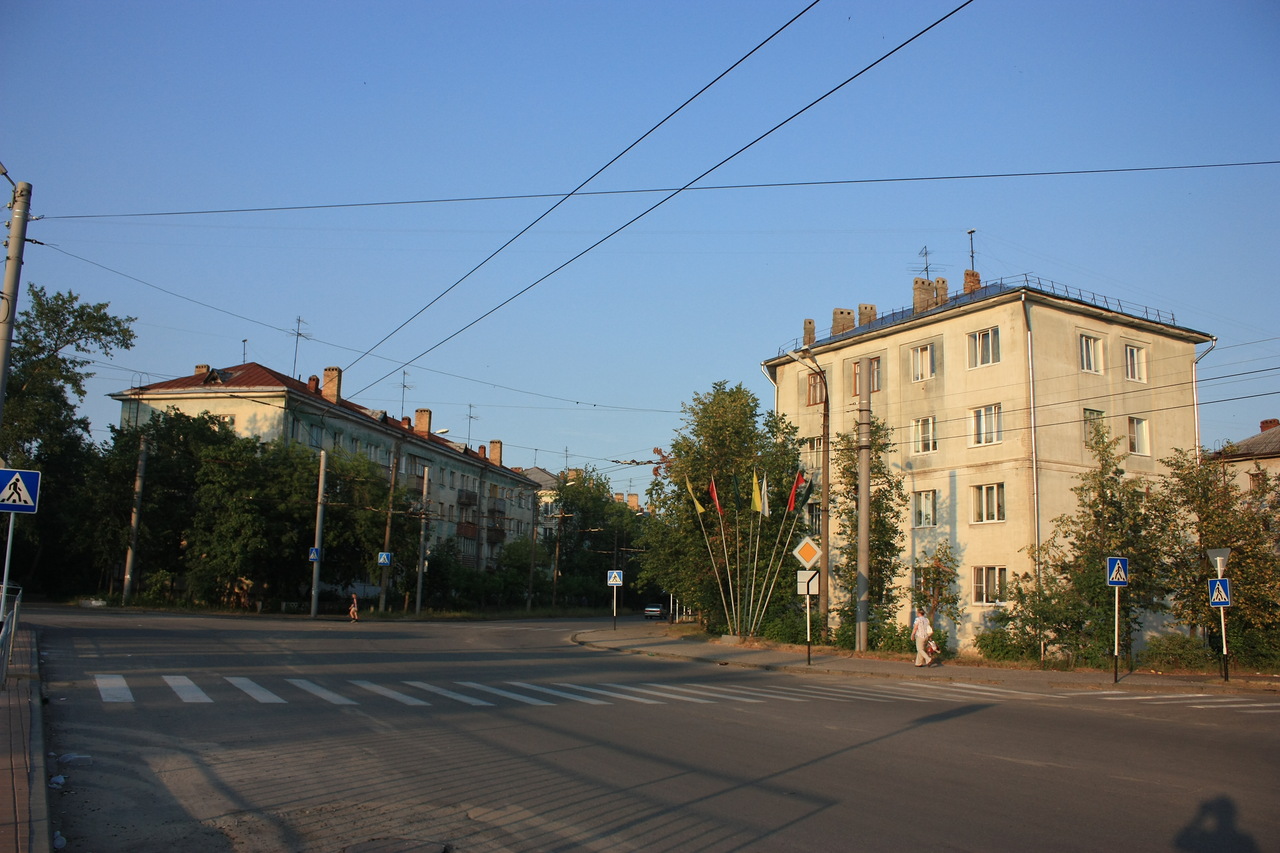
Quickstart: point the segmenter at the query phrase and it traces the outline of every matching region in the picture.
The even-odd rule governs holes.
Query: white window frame
[[[932,528],[937,526],[937,490],[922,490],[913,492],[911,506],[912,528]]]
[[[1125,356],[1125,371],[1127,380],[1143,383],[1147,383],[1147,366],[1146,347],[1134,344],[1124,344]]]
[[[999,326],[971,332],[968,336],[969,362],[969,368],[975,368],[995,364],[1001,361],[999,333]]]
[[[1097,423],[1103,423],[1107,414],[1102,410],[1092,409],[1087,407],[1083,409],[1082,420],[1085,444],[1090,438],[1092,424]]]
[[[1080,333],[1079,338],[1079,344],[1080,368],[1082,372],[1097,374],[1103,373],[1103,349],[1101,337],[1088,333]]]
[[[1006,521],[1006,507],[1004,482],[974,486],[972,494],[973,502],[972,522],[976,524],[995,523]]]
[[[1004,594],[1007,588],[1007,566],[974,566],[972,576],[973,604],[1000,604],[1005,602]]]
[[[1145,456],[1150,455],[1149,421],[1144,418],[1128,417],[1128,444],[1130,454]]]
[[[921,454],[934,452],[938,449],[936,429],[936,417],[932,416],[914,419],[912,423],[912,449],[915,454]]]
[[[933,342],[911,348],[912,382],[925,381],[934,377],[936,368],[935,361],[935,351]]]
[[[972,411],[972,425],[971,444],[976,446],[1000,443],[1002,439],[1002,410],[1001,405],[997,403],[978,408]]]

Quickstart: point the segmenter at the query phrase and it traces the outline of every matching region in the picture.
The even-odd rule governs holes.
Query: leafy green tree
[[[707,394],[695,394],[692,402],[682,406],[685,423],[660,461],[658,478],[651,484],[647,498],[654,511],[641,536],[641,582],[671,594],[700,614],[708,626],[746,634],[757,632],[762,616],[786,605],[773,594],[790,587],[785,578],[780,580],[780,554],[787,554],[805,528],[799,512],[786,512],[788,496],[799,467],[799,447],[795,428],[774,412],[761,413],[758,399],[741,384],[731,387],[721,380]],[[761,482],[771,512],[768,517],[752,509],[756,482]],[[716,497],[709,492],[714,480]]]
[[[943,539],[936,547],[928,559],[916,561],[914,567],[916,583],[912,590],[912,607],[925,609],[931,622],[940,616],[957,623],[961,615],[959,584],[959,559],[954,553],[950,541]]]
[[[894,471],[886,458],[892,446],[892,429],[881,420],[873,418],[871,425],[869,539],[869,639],[882,628],[893,624],[901,602],[902,592],[897,582],[904,569],[901,559],[904,539],[899,520],[907,502],[903,475]],[[839,610],[842,624],[855,625],[857,603],[858,493],[859,471],[857,438],[856,434],[838,434],[833,449],[834,477],[830,491],[840,544],[837,550],[839,558],[831,567],[833,586],[844,592]]]

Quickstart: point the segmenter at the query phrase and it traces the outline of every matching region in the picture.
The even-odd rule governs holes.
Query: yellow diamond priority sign
[[[818,544],[814,542],[812,538],[806,536],[793,551],[793,555],[807,568],[811,568],[821,557],[822,551]]]

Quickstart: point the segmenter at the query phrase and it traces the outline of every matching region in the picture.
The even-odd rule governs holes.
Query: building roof
[[[1254,458],[1280,457],[1280,426],[1279,427],[1274,419],[1262,422],[1262,432],[1238,442],[1230,444],[1217,455],[1226,461]]]

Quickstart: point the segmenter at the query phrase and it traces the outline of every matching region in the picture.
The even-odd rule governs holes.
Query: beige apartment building
[[[871,415],[893,427],[892,467],[903,476],[910,503],[901,521],[907,565],[928,556],[942,540],[949,540],[959,561],[963,613],[958,624],[941,626],[963,648],[1002,603],[1005,584],[1016,575],[1035,575],[1028,548],[1048,538],[1054,517],[1076,510],[1077,475],[1093,465],[1085,443],[1088,424],[1103,421],[1131,455],[1125,467],[1132,476],[1154,475],[1174,449],[1198,446],[1196,407],[1196,346],[1213,340],[1210,335],[1176,325],[1173,315],[1027,276],[985,283],[970,269],[960,293],[950,294],[946,279],[915,279],[912,306],[881,315],[873,304],[834,310],[831,330],[822,336],[807,319],[803,337],[763,364],[776,389],[775,410],[796,424],[807,448],[803,462],[815,474],[821,471],[822,412],[829,399],[830,435],[857,433],[860,360],[869,360]],[[850,594],[848,590],[831,589],[832,606]]]
[[[226,421],[239,435],[256,437],[266,442],[282,437],[311,448],[363,456],[377,464],[401,486],[420,493],[425,484],[431,543],[455,537],[463,563],[477,568],[493,568],[504,543],[532,535],[539,483],[503,464],[501,440],[474,448],[442,437],[448,430],[433,430],[431,409],[417,409],[413,418],[395,418],[382,411],[368,410],[342,397],[342,369],[326,367],[323,379],[313,375],[304,383],[253,362],[218,370],[200,363],[191,374],[118,392],[110,396],[122,404],[121,426],[136,426],[171,408],[191,416],[207,413]]]

